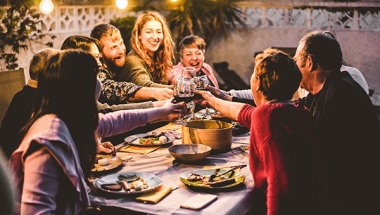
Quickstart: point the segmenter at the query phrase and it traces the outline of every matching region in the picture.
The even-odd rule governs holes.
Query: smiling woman
[[[174,44],[171,34],[165,19],[161,14],[155,11],[148,11],[148,12],[141,14],[136,20],[134,27],[132,31],[131,40],[132,51],[128,53],[125,66],[120,75],[120,79],[124,81],[129,81],[141,86],[152,87],[161,87],[172,88],[172,85],[169,85],[166,75],[168,71],[172,68],[174,56],[173,48]]]

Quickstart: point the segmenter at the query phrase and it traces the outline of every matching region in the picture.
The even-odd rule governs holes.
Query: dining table
[[[182,163],[175,160],[168,150],[171,145],[178,144],[183,144],[180,136],[171,143],[161,146],[156,149],[148,151],[141,146],[141,152],[137,149],[133,151],[118,151],[116,154],[123,162],[122,166],[116,170],[103,175],[97,175],[92,178],[93,183],[102,178],[110,174],[116,174],[120,172],[141,172],[154,175],[161,179],[162,186],[171,187],[172,191],[156,203],[149,203],[136,201],[137,195],[114,195],[104,192],[100,192],[95,188],[91,189],[88,193],[92,206],[100,206],[113,207],[143,214],[169,214],[188,215],[205,214],[209,215],[234,214],[249,214],[252,207],[252,196],[254,184],[248,161],[249,154],[247,149],[249,145],[249,132],[237,136],[233,136],[231,142],[231,150],[221,153],[215,153],[211,152],[206,158],[199,162],[193,163]],[[186,185],[180,179],[181,175],[186,172],[202,169],[212,169],[226,167],[236,166],[239,165],[247,165],[247,167],[241,168],[240,171],[245,177],[243,183],[224,189],[217,188],[213,189],[198,188]],[[212,194],[217,196],[217,199],[202,209],[196,210],[188,209],[179,207],[187,200],[197,194]],[[181,134],[182,126],[172,123],[166,125],[153,131],[159,133],[163,131],[174,131]],[[115,146],[116,149],[126,146],[131,139],[126,138],[125,141]]]

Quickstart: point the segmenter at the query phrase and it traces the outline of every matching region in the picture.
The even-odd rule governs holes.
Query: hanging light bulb
[[[179,0],[169,0],[172,2],[177,2]]]
[[[116,0],[116,7],[122,10],[125,9],[128,5],[128,0]]]
[[[53,11],[54,7],[53,2],[50,0],[42,0],[39,5],[39,7],[40,11],[44,14],[49,14]]]

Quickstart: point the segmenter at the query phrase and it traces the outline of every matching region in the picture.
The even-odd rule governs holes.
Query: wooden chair
[[[19,68],[21,69],[0,72],[0,125],[1,127],[1,122],[15,93],[21,90],[25,85],[26,84],[25,79],[24,68]]]
[[[214,70],[223,81],[225,85],[224,90],[237,89],[235,90],[250,89],[249,85],[233,70],[231,70],[227,67],[229,66],[228,62],[225,61],[221,62],[213,63]]]

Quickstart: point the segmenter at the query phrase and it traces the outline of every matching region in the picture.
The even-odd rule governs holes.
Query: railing
[[[306,27],[310,29],[332,29],[336,30],[340,29],[351,30],[367,30],[380,31],[380,25],[379,14],[380,10],[380,3],[374,2],[366,3],[362,2],[358,3],[353,2],[345,3],[326,2],[320,3],[285,3],[272,4],[262,3],[244,2],[239,4],[246,16],[246,24],[250,27]]]
[[[273,4],[244,1],[239,3],[239,6],[244,13],[246,18],[246,23],[248,27],[257,28],[264,27],[266,28],[270,27],[274,28],[279,27],[306,27],[310,29],[328,29],[361,30],[380,31],[380,21],[379,17],[380,7],[380,2],[362,2],[336,3],[332,2],[312,3],[283,3]],[[43,24],[42,29],[46,31],[50,29],[52,33],[74,33],[90,31],[95,24],[101,22],[107,22],[117,17],[132,16],[137,14],[119,9],[111,5],[66,6],[62,5],[56,7],[52,14],[42,16]]]

